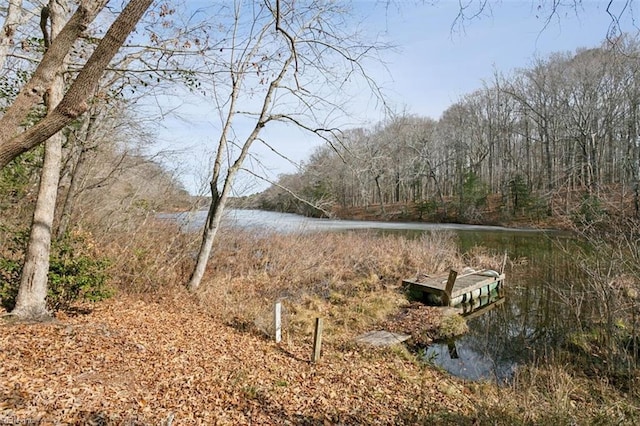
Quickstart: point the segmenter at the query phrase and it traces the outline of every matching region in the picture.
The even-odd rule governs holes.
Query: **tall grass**
[[[198,297],[203,308],[232,325],[266,334],[273,333],[273,304],[282,300],[284,308],[285,334],[290,337],[296,335],[311,336],[314,316],[324,316],[327,320],[326,335],[346,338],[382,323],[408,302],[400,288],[401,280],[422,273],[432,274],[467,265],[478,267],[496,267],[500,260],[479,248],[463,257],[458,252],[454,234],[446,232],[427,233],[416,239],[359,231],[292,234],[258,234],[229,228],[219,233]],[[177,226],[146,217],[138,227],[128,227],[126,232],[112,232],[100,235],[104,250],[112,261],[111,274],[119,291],[151,295],[169,290],[181,289],[188,279],[198,245],[199,234],[182,234]]]
[[[110,274],[117,289],[122,292],[129,293],[151,295],[180,287],[187,281],[197,245],[198,235],[182,233],[178,225],[171,222],[157,219],[151,215],[147,215],[138,219],[138,226],[132,226],[125,230],[107,232],[103,232],[98,229],[94,230],[96,240],[100,241],[101,249],[111,261]]]
[[[407,301],[398,289],[402,279],[424,272],[430,273],[444,271],[451,267],[460,267],[463,261],[457,252],[453,235],[445,233],[431,233],[411,241],[399,236],[384,236],[369,232],[290,234],[274,234],[258,236],[236,231],[223,232],[219,239],[199,296],[204,304],[216,314],[245,327],[254,327],[266,333],[270,333],[273,303],[282,299],[287,310],[288,332],[310,335],[313,315],[329,317],[327,332],[347,335],[361,331],[384,318]]]

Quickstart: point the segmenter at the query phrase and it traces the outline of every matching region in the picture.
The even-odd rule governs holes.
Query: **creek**
[[[413,239],[421,233],[446,230],[456,234],[459,248],[463,253],[480,246],[495,254],[506,253],[517,266],[506,269],[507,276],[500,300],[484,313],[468,320],[469,333],[452,341],[436,343],[421,349],[423,359],[441,367],[456,376],[470,380],[493,379],[499,382],[508,381],[519,364],[540,361],[562,344],[573,330],[574,320],[572,311],[562,297],[566,289],[571,287],[578,271],[572,264],[575,251],[580,249],[576,240],[568,233],[540,230],[454,224],[399,223],[321,219],[308,218],[296,215],[253,210],[231,210],[226,215],[224,222],[227,226],[237,226],[258,232],[267,231],[291,233],[321,231],[363,230],[397,234]],[[188,229],[200,229],[207,212],[198,212],[178,217]]]

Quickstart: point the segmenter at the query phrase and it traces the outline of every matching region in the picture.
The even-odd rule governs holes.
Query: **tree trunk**
[[[21,276],[21,281],[15,307],[11,314],[21,319],[37,320],[46,319],[49,315],[46,306],[47,286],[52,232],[62,155],[63,133],[57,132],[45,143],[45,153],[38,194],[23,270]],[[64,91],[64,81],[63,77],[66,67],[64,63],[56,75],[47,93],[47,110],[52,111],[62,99]],[[65,21],[64,16],[66,5],[61,4],[60,0],[50,0],[48,9],[51,26],[50,39],[55,38],[59,33]]]
[[[291,55],[285,60],[279,73],[271,82],[263,100],[260,114],[257,118],[256,123],[251,133],[244,142],[236,159],[229,168],[223,182],[222,191],[218,190],[218,181],[221,176],[223,156],[227,147],[227,137],[236,113],[235,104],[240,93],[239,77],[242,78],[242,71],[239,76],[232,76],[232,93],[228,108],[227,117],[218,144],[218,149],[214,163],[213,177],[211,183],[212,200],[203,232],[203,236],[195,267],[187,286],[190,291],[194,291],[199,288],[212,250],[213,243],[218,231],[228,196],[236,176],[243,164],[251,147],[267,123],[271,119],[268,112],[272,105],[275,92],[295,58],[295,49],[292,48]]]
[[[62,203],[62,208],[59,214],[59,223],[57,228],[56,237],[59,238],[66,234],[68,230],[70,222],[74,212],[73,208],[80,192],[80,176],[84,170],[88,151],[85,145],[89,139],[92,130],[94,118],[86,115],[79,132],[81,136],[82,140],[78,140],[75,136],[72,143],[71,163],[69,169],[69,184]]]
[[[382,192],[379,180],[380,180],[381,175],[377,175],[374,180],[376,185],[376,190],[379,200],[380,204],[381,214],[383,215],[387,214],[385,212],[384,201]]]
[[[57,107],[40,122],[25,132],[19,133],[20,124],[29,111],[41,98],[50,80],[50,74],[55,73],[61,66],[62,60],[78,37],[91,21],[86,22],[88,16],[93,18],[82,5],[77,10],[85,12],[80,14],[76,13],[52,43],[51,50],[57,53],[52,56],[47,51],[32,78],[23,88],[13,104],[0,120],[0,170],[16,157],[45,141],[85,112],[88,108],[87,101],[93,96],[99,81],[104,71],[153,0],[131,0],[113,23]]]
[[[35,104],[40,103],[46,91],[51,85],[52,81],[61,67],[66,56],[77,39],[92,21],[105,4],[107,0],[100,0],[100,2],[83,2],[55,39],[47,49],[30,80],[23,86],[15,99],[0,120],[0,168],[4,166],[4,153],[5,147],[13,137],[20,133],[22,129],[21,124]],[[39,142],[43,142],[56,132],[55,131]]]
[[[189,290],[194,291],[199,287],[205,272],[212,249],[213,243],[217,234],[220,224],[224,207],[226,203],[226,196],[220,197],[215,182],[211,182],[212,192],[212,201],[209,207],[204,229],[202,239],[195,266],[190,278],[188,285]]]
[[[0,69],[3,69],[6,58],[10,48],[14,41],[13,38],[15,35],[17,27],[20,23],[22,12],[22,0],[10,0],[7,9],[7,14],[4,25],[0,31]]]

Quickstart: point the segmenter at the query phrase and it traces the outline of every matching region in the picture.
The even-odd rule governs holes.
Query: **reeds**
[[[413,241],[399,236],[384,236],[366,232],[255,235],[234,231],[223,233],[219,239],[199,296],[203,304],[213,312],[243,327],[253,326],[262,332],[270,334],[273,304],[278,300],[282,300],[286,309],[285,324],[288,333],[310,334],[314,316],[323,316],[329,319],[325,332],[329,334],[351,335],[381,321],[405,303],[406,299],[399,288],[402,279],[420,272],[441,272],[450,267],[458,267],[462,262],[451,235],[440,233],[427,234]]]

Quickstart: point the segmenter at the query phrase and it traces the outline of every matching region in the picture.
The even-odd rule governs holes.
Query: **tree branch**
[[[58,106],[40,122],[27,131],[7,140],[2,136],[0,140],[0,169],[15,157],[45,141],[88,109],[87,101],[94,94],[103,72],[150,5],[154,0],[131,0],[113,23]],[[56,63],[61,64],[74,41],[79,35],[78,30],[86,28],[85,18],[90,15],[85,8],[85,12],[79,15],[75,24],[69,29],[70,24],[65,25],[60,35],[53,40],[50,51],[56,50],[58,56],[54,56],[45,70],[49,73],[55,73],[59,68]],[[0,121],[0,135],[14,135],[20,123],[15,121],[19,116],[13,114],[13,122],[5,123],[6,114]],[[44,90],[31,82],[25,86],[21,92],[30,97],[30,106],[35,103],[35,96]],[[66,29],[69,33],[66,38],[59,42]],[[38,79],[38,83],[42,84],[42,79]],[[78,15],[77,11],[72,19]],[[78,10],[84,9],[80,6]],[[22,113],[27,113],[28,109]]]

